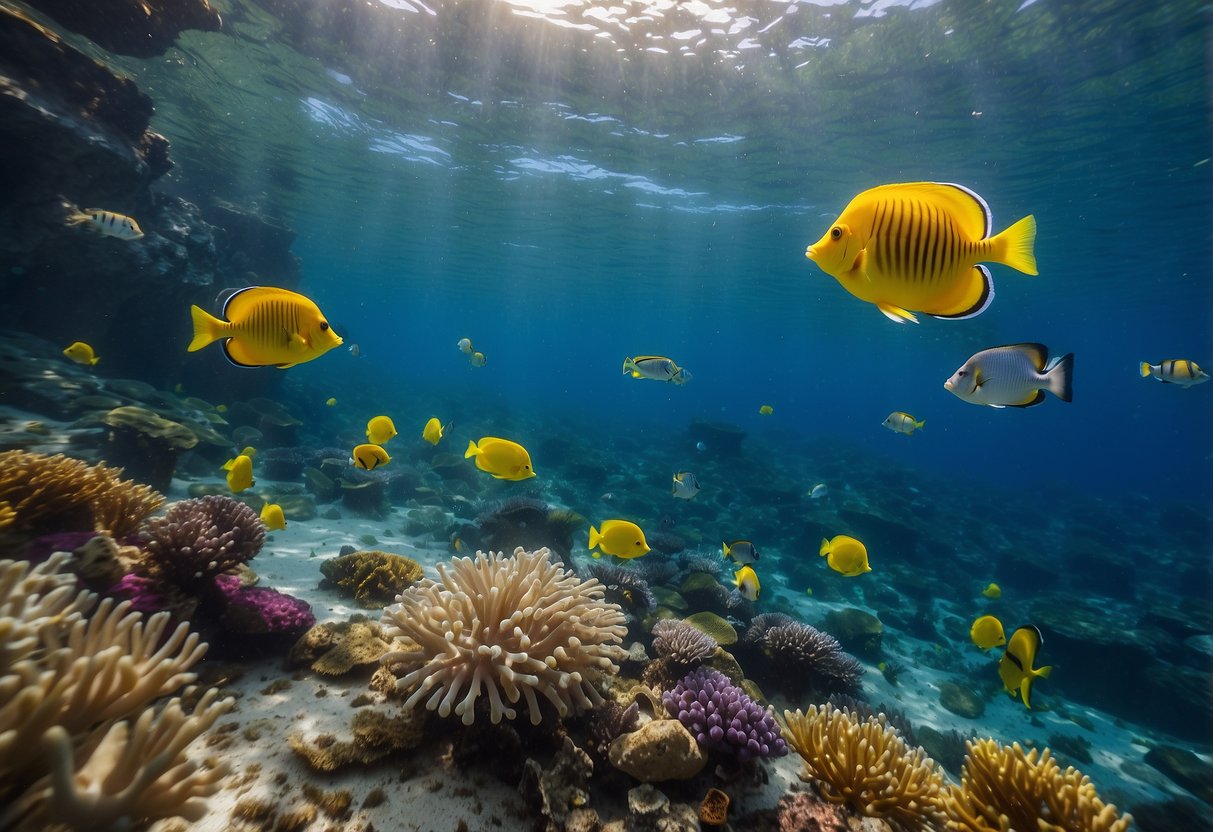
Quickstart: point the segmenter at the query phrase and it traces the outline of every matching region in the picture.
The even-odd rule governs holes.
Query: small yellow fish
[[[916,420],[908,413],[896,411],[887,416],[882,425],[896,433],[907,435],[912,435],[915,431],[923,428],[925,424],[925,420]]]
[[[214,317],[196,305],[191,307],[193,326],[193,339],[187,348],[190,353],[201,350],[215,341],[222,341],[224,354],[233,365],[244,367],[274,366],[284,369],[315,359],[342,343],[343,339],[335,333],[316,304],[305,296],[281,288],[253,286],[236,291],[227,298],[223,306],[222,319]]]
[[[457,342],[457,348],[466,355],[470,355],[473,351],[472,341],[468,338],[464,337]]]
[[[973,642],[979,649],[986,650],[1006,644],[1006,639],[1003,626],[999,619],[991,615],[985,615],[976,619],[971,626],[970,635]]]
[[[433,445],[437,445],[451,425],[442,426],[440,422],[435,416],[428,420],[423,429],[422,438],[426,441]]]
[[[231,460],[231,465],[227,472],[226,479],[230,489],[234,493],[240,493],[254,485],[252,459],[243,453]]]
[[[759,414],[764,415],[769,415],[773,414],[773,406],[763,404],[759,409]]]
[[[863,543],[852,537],[845,535],[837,535],[832,540],[823,538],[819,552],[820,556],[826,557],[830,568],[845,576],[852,577],[871,571],[866,548]]]
[[[486,357],[483,352],[476,351],[472,353],[468,360],[470,364],[475,367],[483,367],[486,365],[487,361]]]
[[[329,397],[325,402],[326,406],[332,407],[337,404],[337,399],[334,397]]]
[[[512,441],[495,437],[483,437],[477,442],[470,441],[464,458],[474,458],[477,467],[498,479],[521,481],[535,476],[529,454],[524,447]]]
[[[215,408],[216,412],[222,414],[228,412],[228,407],[224,404],[218,404]]]
[[[757,601],[761,590],[760,582],[756,573],[750,565],[743,565],[734,575],[733,582],[742,596],[750,601]]]
[[[807,587],[806,590],[806,594],[810,596],[812,596],[813,595],[813,591],[811,587]]]
[[[131,217],[109,211],[98,209],[85,209],[84,211],[74,213],[67,218],[67,225],[72,226],[79,226],[83,225],[101,234],[123,240],[130,241],[137,240],[144,236],[137,222]]]
[[[1020,697],[1027,708],[1031,709],[1030,698],[1032,686],[1037,678],[1049,676],[1053,667],[1049,666],[1036,669],[1034,665],[1043,640],[1040,632],[1034,625],[1024,625],[1015,630],[1007,645],[999,665],[999,674],[1005,689],[1013,698]]]
[[[361,469],[372,470],[391,461],[391,458],[383,448],[376,444],[360,444],[354,448],[351,457],[351,464]]]
[[[77,363],[88,366],[95,366],[100,360],[90,345],[84,342],[76,341],[63,350],[63,355]]]
[[[996,583],[992,582],[984,589],[983,589],[981,594],[988,599],[996,599],[1000,598],[1002,593],[1000,586]]]
[[[252,446],[245,446],[239,453],[239,455],[247,456],[251,460],[255,459],[256,453],[256,449]],[[231,470],[236,461],[237,457],[233,457],[225,462],[221,469],[227,472]]]
[[[260,514],[260,519],[268,530],[281,530],[285,529],[287,525],[283,510],[280,505],[266,502],[262,508]]]
[[[626,520],[612,519],[601,523],[601,532],[593,526],[590,527],[588,549],[593,550],[593,558],[599,558],[603,553],[628,560],[646,555],[650,550],[642,530],[636,524]]]
[[[463,552],[464,546],[462,539],[457,534],[452,536],[451,543],[451,547],[455,553]]]
[[[369,442],[378,445],[382,445],[398,434],[391,418],[387,416],[381,415],[372,418],[368,421],[366,429],[366,435]]]
[[[184,387],[182,383],[177,383],[174,387],[174,392],[179,393],[184,392]]]
[[[1164,383],[1174,384],[1186,388],[1209,380],[1209,374],[1193,361],[1185,359],[1163,360],[1158,365],[1152,365],[1147,362],[1140,362],[1140,374],[1142,378],[1153,377]]]
[[[856,298],[874,304],[885,316],[898,323],[917,322],[913,309],[940,318],[958,319],[976,316],[986,309],[994,297],[991,273],[980,262],[1002,263],[1028,275],[1038,274],[1033,250],[1037,227],[1033,216],[1027,216],[999,234],[992,236],[992,214],[984,199],[966,187],[950,183],[920,182],[879,186],[858,194],[816,244],[809,246],[805,254]]]

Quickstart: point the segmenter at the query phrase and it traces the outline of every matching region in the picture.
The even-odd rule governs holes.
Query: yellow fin
[[[994,237],[990,241],[992,260],[1006,265],[1028,275],[1037,275],[1038,271],[1034,252],[1034,243],[1036,235],[1036,222],[1033,215],[1028,215]]]
[[[969,271],[967,280],[961,284],[961,294],[952,296],[944,307],[930,312],[933,317],[945,319],[962,319],[974,317],[985,311],[993,300],[995,294],[991,274],[985,266],[977,265]]]
[[[900,324],[908,322],[918,323],[917,317],[911,312],[900,307],[885,303],[876,303],[877,307],[881,313],[894,322]]]
[[[601,540],[601,536],[596,528],[592,524],[589,533],[589,540],[588,549],[595,549]],[[599,557],[596,553],[594,557]]]
[[[191,305],[191,312],[193,327],[193,338],[187,349],[190,352],[198,351],[212,343],[220,337],[218,329],[226,323],[217,319],[196,305]]]
[[[1151,365],[1145,362],[1140,362],[1140,376],[1145,379],[1151,375]]]
[[[990,236],[992,228],[992,218],[990,210],[984,199],[968,188],[954,183],[928,182],[916,182],[887,185],[872,189],[869,193],[878,192],[882,195],[899,195],[923,200],[946,212],[965,236],[972,241],[979,241]]]
[[[481,453],[481,452],[474,441],[469,440],[469,444],[467,449],[465,452],[465,458],[471,458]]]

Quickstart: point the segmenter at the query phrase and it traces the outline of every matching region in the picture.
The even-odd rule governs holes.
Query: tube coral
[[[663,703],[667,711],[684,725],[702,746],[731,753],[743,761],[753,758],[777,757],[787,754],[786,744],[773,717],[719,671],[701,667],[686,676],[673,690],[663,695]]]
[[[805,770],[799,775],[804,782],[817,781],[824,799],[834,803],[846,803],[862,814],[885,819],[896,825],[912,828],[930,827],[941,819],[937,801],[945,782],[921,747],[911,750],[897,733],[888,727],[883,717],[860,719],[849,712],[827,704],[821,707],[811,706],[806,713],[784,711],[788,742],[802,758]]]
[[[416,644],[384,656],[384,665],[402,665],[408,672],[396,682],[398,691],[411,691],[403,706],[410,709],[421,703],[445,718],[453,712],[469,725],[474,722],[476,700],[483,694],[488,698],[492,723],[517,717],[511,705],[524,698],[533,724],[541,723],[538,694],[547,699],[561,715],[599,705],[605,700],[595,686],[601,676],[618,672],[616,661],[625,656],[620,644],[627,631],[620,606],[605,602],[603,588],[597,580],[584,581],[552,560],[546,547],[530,553],[518,547],[512,557],[477,551],[475,559],[463,557],[438,566],[439,580],[426,579],[402,592],[397,603],[386,607],[381,623],[388,638],[408,638]]]
[[[960,786],[951,788],[940,795],[940,804],[946,817],[946,829],[961,832],[1003,832],[1007,830],[1050,830],[1054,832],[1126,832],[1132,816],[1120,816],[1115,806],[1103,803],[1088,777],[1070,766],[1062,771],[1048,749],[1025,752],[1019,744],[1003,746],[991,739],[970,740]]]

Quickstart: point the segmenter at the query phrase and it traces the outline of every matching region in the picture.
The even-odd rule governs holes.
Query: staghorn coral
[[[29,536],[52,532],[73,531],[105,531],[117,539],[134,533],[146,517],[160,507],[164,498],[149,487],[119,479],[123,469],[109,468],[103,463],[91,466],[80,460],[60,455],[53,456],[16,450],[0,452],[0,502],[7,503],[15,516],[8,526],[7,531]]]
[[[76,589],[74,576],[63,571],[71,556],[58,552],[34,568],[27,562],[0,561],[0,808],[0,828],[21,830],[117,828],[177,816],[198,821],[205,811],[204,797],[214,793],[226,771],[220,764],[190,760],[186,748],[235,703],[230,699],[218,701],[214,690],[202,694],[190,715],[176,698],[157,711],[150,703],[195,680],[189,669],[207,649],[184,624],[167,633],[168,614],[158,614],[147,619],[124,604],[106,598],[89,614],[96,596]]]
[[[611,563],[595,562],[584,567],[590,577],[595,578],[605,587],[610,597],[626,608],[633,609],[642,614],[647,614],[656,609],[657,602],[646,579],[636,571],[626,566]]]
[[[752,758],[784,756],[788,748],[773,717],[720,672],[702,667],[689,674],[671,691],[664,694],[662,701],[667,711],[684,725],[703,747],[730,752],[744,762]]]
[[[970,740],[960,786],[948,789],[939,796],[939,803],[946,818],[946,829],[961,832],[1008,832],[1012,830],[1046,830],[1050,832],[1126,832],[1132,819],[1130,815],[1120,816],[1115,806],[1103,803],[1088,777],[1071,767],[1062,770],[1047,749],[1026,751],[1017,743],[1005,747],[992,739]]]
[[[415,561],[405,556],[372,550],[354,552],[321,562],[320,569],[325,578],[321,586],[335,586],[352,593],[359,605],[365,608],[380,608],[391,603],[403,590],[423,577],[422,567]]]
[[[177,502],[170,505],[164,516],[152,519],[143,533],[146,554],[141,563],[141,570],[158,583],[166,584],[192,594],[211,591],[214,578],[252,559],[262,547],[265,537],[265,527],[256,512],[243,503],[226,496],[214,495]]]
[[[718,647],[717,642],[711,636],[692,625],[685,622],[671,619],[664,619],[654,624],[652,631],[654,648],[658,655],[680,665],[690,665],[703,660],[714,654]]]
[[[787,740],[804,761],[804,770],[799,776],[805,782],[817,781],[823,797],[833,803],[846,803],[862,814],[882,818],[897,826],[918,829],[940,822],[938,801],[945,782],[921,747],[911,750],[897,732],[889,728],[883,717],[860,719],[845,709],[839,710],[828,704],[819,707],[811,705],[807,712],[784,711]]]
[[[400,691],[412,690],[404,705],[410,709],[423,702],[444,717],[454,713],[467,725],[474,723],[476,699],[483,694],[488,698],[492,723],[517,716],[511,705],[524,697],[533,725],[542,721],[537,694],[547,699],[562,717],[576,710],[599,705],[604,701],[595,684],[601,676],[619,672],[615,662],[626,654],[619,645],[626,634],[625,618],[618,605],[607,603],[598,580],[582,581],[562,566],[551,562],[547,548],[528,553],[519,546],[511,557],[477,551],[475,559],[463,557],[438,565],[439,581],[425,579],[402,593],[398,602],[386,608],[381,622],[387,638],[408,637],[416,646],[390,653],[381,660],[386,665],[400,664],[407,672],[396,684]]]
[[[822,693],[829,692],[855,693],[859,690],[864,669],[856,659],[843,651],[838,641],[828,634],[800,622],[792,622],[769,627],[758,642],[763,651],[782,669],[793,671],[798,679],[807,682],[814,691]]]

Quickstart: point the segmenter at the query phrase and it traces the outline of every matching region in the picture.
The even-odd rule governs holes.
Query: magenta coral
[[[227,607],[224,613],[224,627],[230,631],[251,635],[300,635],[316,623],[309,604],[304,601],[269,588],[241,586],[239,577],[221,574],[216,580],[216,585],[227,601]]]
[[[670,714],[680,720],[703,747],[731,753],[743,761],[753,758],[785,756],[788,748],[773,717],[719,671],[701,667],[686,676],[673,690],[664,694],[662,700]]]

